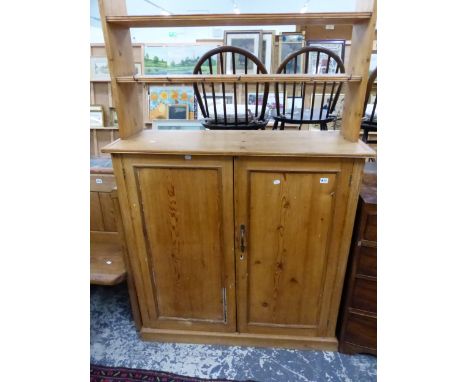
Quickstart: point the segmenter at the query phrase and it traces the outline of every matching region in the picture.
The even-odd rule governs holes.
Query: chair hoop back
[[[260,83],[255,83],[255,97],[249,97],[247,82],[243,85],[233,84],[234,115],[228,115],[226,104],[226,83],[221,83],[221,92],[223,104],[223,112],[217,111],[216,98],[221,98],[221,96],[216,96],[220,88],[208,80],[200,84],[193,84],[194,92],[201,112],[204,118],[209,118],[210,120],[204,127],[223,129],[235,129],[240,128],[255,129],[262,128],[266,125],[265,114],[269,89],[269,83],[263,83],[263,97],[260,101],[259,94]],[[231,46],[222,46],[213,49],[207,52],[202,56],[194,67],[193,74],[208,74],[203,72],[203,65],[206,69],[206,63],[208,60],[209,74],[218,74],[213,72],[214,63],[216,62],[217,71],[221,74],[247,74],[253,70],[258,74],[267,74],[267,71],[263,63],[252,53],[242,48]],[[242,110],[238,110],[238,98],[243,96],[244,104],[245,104],[244,115],[241,115]],[[255,103],[255,110],[251,110],[247,105]],[[210,113],[209,102],[212,102],[213,113]],[[261,102],[261,106],[259,109],[259,102]],[[238,91],[238,86],[242,88]]]
[[[371,73],[369,76],[367,84],[365,99],[363,111],[363,117],[367,116],[366,115],[366,111],[372,91],[372,89],[373,85],[377,78],[377,68],[375,68]],[[372,108],[372,112],[367,122],[371,123],[375,123],[374,119],[377,103],[377,96],[376,94],[373,104]]]
[[[286,113],[286,88],[287,84],[283,82],[283,103],[280,102],[280,84],[275,83],[275,89],[277,121],[299,124],[306,123],[324,123],[335,119],[330,115],[334,112],[342,87],[342,83],[333,82],[325,82],[321,91],[317,89],[320,85],[314,83],[311,85],[304,82],[298,84],[293,83],[291,110]],[[343,62],[339,55],[328,49],[318,46],[307,46],[288,55],[279,66],[276,72],[278,74],[307,74],[313,70],[315,74],[324,73],[332,74],[345,73],[345,68]],[[312,86],[310,112],[305,110],[306,106],[306,94],[307,86]],[[296,95],[296,87],[300,88],[300,97],[302,101],[298,107],[301,113],[295,113]],[[320,106],[315,103],[318,94],[322,96]],[[331,89],[327,100],[325,104],[326,93],[331,84]],[[310,56],[316,55],[314,66]],[[314,112],[315,106],[319,106],[319,110]],[[307,117],[303,116],[305,111],[310,115]]]

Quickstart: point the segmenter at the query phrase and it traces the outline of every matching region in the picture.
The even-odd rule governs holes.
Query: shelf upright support
[[[348,83],[346,92],[342,118],[341,134],[347,141],[356,142],[359,140],[360,128],[363,110],[364,99],[366,91],[369,72],[370,59],[372,51],[375,32],[377,13],[377,0],[356,0],[356,12],[372,12],[372,17],[367,21],[357,23],[353,25],[352,34],[351,52],[346,70],[347,74],[352,75],[361,76],[363,80],[359,83]]]
[[[107,23],[106,16],[126,16],[127,13],[125,0],[99,0],[99,7],[109,68],[113,98],[114,107],[116,108],[119,122],[119,133],[121,138],[125,139],[141,131],[144,126],[142,111],[142,95],[141,84],[133,83],[117,83],[116,78],[119,76],[134,76],[134,69],[133,50],[131,40],[130,30],[128,27]]]

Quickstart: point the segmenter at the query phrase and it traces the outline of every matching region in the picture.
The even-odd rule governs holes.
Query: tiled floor
[[[125,283],[115,287],[91,286],[91,362],[100,365],[160,370],[178,374],[202,378],[225,378],[241,380],[269,381],[333,381],[358,382],[376,381],[377,361],[375,357],[364,355],[348,356],[341,353],[305,350],[289,350],[231,346],[197,345],[149,342],[144,342],[140,340],[133,323]]]

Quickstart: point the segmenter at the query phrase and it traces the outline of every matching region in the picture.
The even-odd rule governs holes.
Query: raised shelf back
[[[356,0],[356,12],[301,13],[245,14],[209,14],[158,16],[128,16],[125,0],[99,0],[99,5],[113,92],[118,115],[120,137],[125,139],[143,130],[144,126],[141,110],[142,106],[138,87],[145,83],[165,84],[170,83],[189,83],[205,81],[201,76],[180,76],[134,76],[131,36],[129,28],[150,27],[183,27],[216,26],[308,25],[353,24],[351,53],[345,75],[334,76],[333,81],[347,82],[347,88],[344,107],[341,133],[345,139],[354,142],[358,141],[365,94],[368,76],[368,71],[376,22],[376,0]],[[325,82],[323,76],[305,76],[294,78],[290,75],[270,74],[268,78],[269,82],[287,81],[294,82],[308,81]],[[231,82],[265,82],[265,78],[259,79],[252,76],[232,76]],[[209,82],[221,82],[226,80],[226,75],[212,75]]]

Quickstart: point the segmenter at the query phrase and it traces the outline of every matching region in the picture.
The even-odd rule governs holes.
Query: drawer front
[[[368,214],[367,217],[365,224],[363,235],[363,239],[365,240],[372,241],[377,241],[377,215],[372,214]]]
[[[377,345],[377,318],[362,315],[351,312],[349,312],[344,339],[344,341],[369,348],[376,349]]]
[[[360,278],[356,278],[355,281],[350,307],[374,313],[378,312],[377,311],[377,286],[375,281]]]
[[[371,247],[361,246],[359,249],[357,266],[356,273],[362,275],[377,277],[377,249]]]

